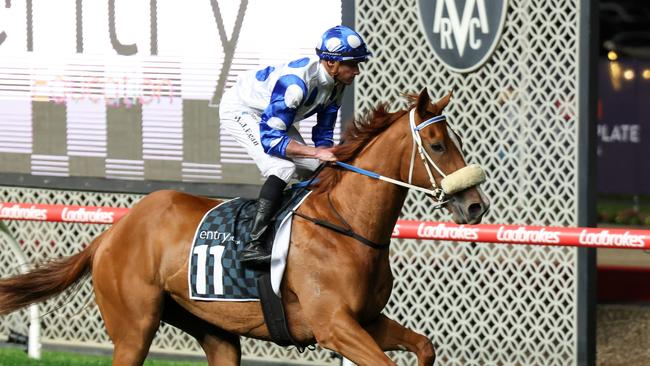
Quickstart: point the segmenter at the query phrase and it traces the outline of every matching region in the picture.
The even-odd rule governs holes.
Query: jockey
[[[371,55],[359,34],[346,26],[335,26],[324,33],[318,43],[315,56],[302,58],[280,65],[266,67],[242,74],[234,86],[225,92],[220,103],[220,125],[245,148],[266,179],[261,189],[249,240],[240,255],[240,261],[249,266],[267,264],[270,260],[270,249],[264,244],[264,233],[281,202],[283,190],[295,173],[304,176],[316,169],[320,162],[337,161],[332,151],[333,141],[333,131],[345,86],[350,85],[360,72],[359,63],[367,60]],[[317,123],[312,130],[312,137],[315,147],[306,145],[294,123],[313,115],[317,114]]]

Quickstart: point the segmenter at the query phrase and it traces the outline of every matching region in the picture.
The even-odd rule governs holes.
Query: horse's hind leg
[[[241,352],[239,336],[225,331],[197,317],[176,303],[174,300],[167,296],[164,303],[163,321],[184,331],[194,337],[202,347],[206,354],[209,366],[240,366]]]
[[[131,366],[142,365],[147,355],[151,343],[159,326],[162,305],[160,289],[150,287],[135,287],[131,296],[120,296],[120,292],[113,292],[111,297],[105,297],[106,291],[97,289],[99,286],[95,286],[96,297],[97,303],[102,314],[107,331],[114,345],[113,360],[113,365],[125,365]]]
[[[113,360],[113,365],[128,366],[142,365],[147,355],[151,343],[159,326],[162,312],[162,291],[159,287],[133,275],[128,271],[118,272],[102,266],[95,266],[93,270],[93,282],[97,303],[103,318],[108,333],[114,345]]]

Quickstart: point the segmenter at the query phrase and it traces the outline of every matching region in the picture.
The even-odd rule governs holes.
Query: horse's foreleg
[[[316,312],[310,311],[312,328],[316,339],[320,346],[329,349],[338,353],[360,366],[366,366],[385,365],[394,366],[395,364],[384,353],[380,347],[369,333],[352,317],[348,311],[340,310],[332,313],[328,316],[326,312]]]
[[[418,366],[430,366],[434,364],[435,358],[435,351],[432,343],[428,338],[409,329],[381,314],[377,320],[366,327],[366,329],[384,351],[397,350],[406,350],[415,353],[418,359]]]

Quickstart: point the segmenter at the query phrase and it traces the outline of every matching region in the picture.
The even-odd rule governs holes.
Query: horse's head
[[[418,96],[414,107],[408,114],[410,129],[413,139],[413,150],[408,158],[410,162],[408,176],[411,183],[421,187],[433,187],[435,199],[442,203],[451,212],[454,222],[461,224],[475,224],[480,222],[484,214],[488,210],[489,202],[478,185],[485,180],[484,171],[477,165],[467,165],[462,153],[462,143],[459,135],[451,128],[442,112],[451,100],[451,93],[434,103],[431,102],[428,92],[425,88]]]

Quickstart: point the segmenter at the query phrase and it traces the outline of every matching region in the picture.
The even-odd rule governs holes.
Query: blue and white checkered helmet
[[[315,51],[321,60],[338,61],[347,61],[352,60],[363,61],[367,61],[371,54],[361,36],[353,30],[345,26],[339,25],[325,31],[318,43]]]

